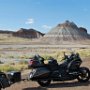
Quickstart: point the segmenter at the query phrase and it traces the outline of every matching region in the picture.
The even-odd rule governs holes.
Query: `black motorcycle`
[[[0,90],[4,89],[11,86],[13,84],[17,82],[21,81],[21,73],[18,71],[12,71],[5,73],[0,71]]]
[[[41,86],[45,86],[44,87],[49,85],[51,81],[51,80],[56,81],[61,81],[72,80],[76,79],[81,82],[85,82],[89,80],[90,74],[89,69],[85,67],[80,67],[80,66],[82,62],[82,61],[78,53],[76,54],[71,54],[70,56],[66,56],[65,54],[64,62],[60,64],[57,63],[57,60],[53,59],[55,58],[50,58],[50,60],[48,60],[48,64],[44,64],[44,59],[38,55],[31,59],[29,63],[29,67],[32,68],[31,73],[30,71],[29,79],[33,81],[37,81]]]

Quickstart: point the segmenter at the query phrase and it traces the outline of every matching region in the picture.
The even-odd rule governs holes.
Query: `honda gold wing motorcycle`
[[[57,60],[53,59],[55,58],[50,58],[50,61],[49,59],[47,64],[44,63],[44,58],[40,57],[42,56],[37,55],[33,56],[35,57],[31,59],[29,63],[29,67],[31,68],[31,73],[30,71],[29,78],[30,80],[38,82],[39,85],[45,87],[49,85],[50,85],[51,81],[64,81],[77,79],[79,82],[87,82],[89,80],[90,74],[89,69],[86,67],[82,67],[80,66],[82,62],[82,61],[78,53],[74,54],[71,54],[69,57],[65,55],[64,62],[60,64],[57,63]]]

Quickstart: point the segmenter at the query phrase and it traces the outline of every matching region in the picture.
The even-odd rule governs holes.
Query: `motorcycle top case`
[[[30,74],[30,79],[39,77],[40,78],[47,76],[47,78],[50,72],[47,68],[43,67],[41,67],[39,68],[33,69],[31,73]]]

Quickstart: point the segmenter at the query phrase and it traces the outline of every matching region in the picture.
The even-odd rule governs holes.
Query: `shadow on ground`
[[[85,86],[89,86],[90,82],[90,81],[83,83],[75,81],[73,82],[62,82],[58,83],[60,82],[53,83],[46,88],[42,87],[38,86],[40,87],[33,87],[33,86],[29,88],[25,88],[22,90],[48,90],[48,88],[61,88],[72,87]]]
[[[40,87],[33,87],[33,86],[29,88],[25,88],[22,90],[47,90],[47,88],[42,87],[38,86]]]
[[[57,83],[59,82],[55,83],[53,83],[47,88],[61,88],[59,87],[63,88],[68,87],[72,87],[85,86],[89,86],[90,82],[90,81],[83,83],[75,81],[73,82],[67,82]]]

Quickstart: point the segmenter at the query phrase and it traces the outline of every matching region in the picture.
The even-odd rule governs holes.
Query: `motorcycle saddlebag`
[[[17,71],[10,71],[12,72],[8,72],[8,76],[11,82],[13,83],[21,81],[21,72]]]
[[[48,76],[50,72],[47,68],[43,67],[34,69],[33,70],[30,74],[30,79],[37,78],[39,78],[48,77]]]

